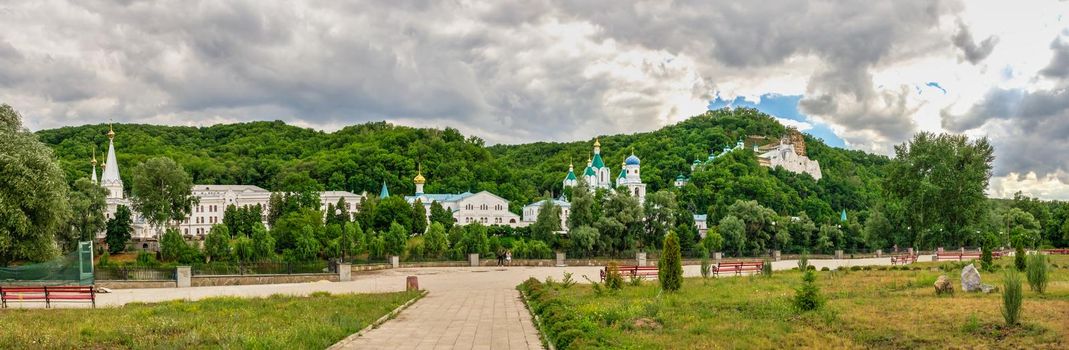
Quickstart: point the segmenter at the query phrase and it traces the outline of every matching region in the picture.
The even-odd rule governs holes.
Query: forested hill
[[[128,124],[115,125],[117,153],[123,179],[128,183],[133,166],[151,157],[168,156],[189,170],[196,183],[223,184],[251,184],[274,190],[292,190],[313,187],[329,190],[369,191],[376,193],[384,180],[393,194],[410,193],[415,189],[411,180],[421,162],[428,193],[488,190],[511,200],[514,211],[548,191],[558,194],[570,160],[579,172],[591,154],[593,138],[580,142],[485,146],[483,140],[463,135],[454,129],[420,129],[379,122],[351,126],[332,133],[296,127],[276,121],[193,127]],[[711,208],[714,214],[738,198],[754,199],[783,214],[797,214],[804,210],[813,219],[833,217],[841,210],[865,209],[875,196],[886,157],[828,147],[819,140],[806,136],[809,156],[821,162],[824,178],[817,183],[811,177],[758,167],[751,151],[742,151],[719,160],[705,170],[690,175],[690,163],[695,159],[706,159],[710,149],[720,149],[747,135],[782,136],[787,130],[773,118],[752,109],[714,110],[653,132],[601,137],[603,157],[615,176],[623,159],[633,151],[642,159],[643,179],[652,191],[669,188],[679,173],[694,179],[680,194],[681,203],[704,213]],[[101,124],[38,131],[39,138],[54,149],[69,181],[87,176],[94,144],[99,162],[103,160],[107,145],[107,125]]]

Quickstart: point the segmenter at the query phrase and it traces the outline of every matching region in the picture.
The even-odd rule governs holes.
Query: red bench
[[[960,261],[967,260],[980,260],[982,253],[980,252],[944,252],[935,254],[935,261],[944,260],[956,260]],[[991,256],[995,257],[994,252]]]
[[[622,277],[638,277],[642,278],[647,277],[652,277],[657,278],[659,269],[658,267],[652,266],[618,266],[617,268]],[[604,281],[608,272],[608,268],[607,266],[602,270],[600,272],[601,280]]]
[[[1048,249],[1043,251],[1047,253],[1048,254],[1069,255],[1069,249]]]
[[[0,286],[0,302],[5,309],[9,301],[15,301],[19,302],[30,301],[42,301],[46,303],[46,308],[50,308],[53,302],[77,302],[75,301],[90,302],[95,309],[95,287],[91,286],[16,286],[6,287]]]
[[[903,265],[916,262],[918,257],[917,255],[901,255],[899,256],[891,256],[892,265]]]
[[[763,261],[738,261],[736,262],[721,262],[717,264],[716,268],[713,269],[714,276],[718,276],[722,273],[733,273],[736,275],[740,275],[745,272],[751,272],[756,273],[762,270],[764,263]]]

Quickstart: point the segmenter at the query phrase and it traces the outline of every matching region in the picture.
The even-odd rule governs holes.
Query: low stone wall
[[[126,280],[95,280],[95,286],[111,289],[130,289],[153,288],[172,288],[176,287],[176,281],[172,280],[158,280],[148,281]]]
[[[207,286],[221,286],[246,285],[297,283],[302,283],[319,281],[324,280],[334,282],[340,281],[338,273],[320,274],[302,274],[280,275],[224,275],[202,276],[193,276],[191,282],[192,287]]]

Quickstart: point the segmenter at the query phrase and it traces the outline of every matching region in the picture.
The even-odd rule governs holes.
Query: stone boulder
[[[934,284],[935,290],[937,295],[949,294],[953,293],[952,285],[946,275],[940,275]]]
[[[963,292],[977,292],[982,291],[982,286],[980,274],[976,268],[973,264],[970,264],[964,268],[962,272],[961,277],[962,288]]]

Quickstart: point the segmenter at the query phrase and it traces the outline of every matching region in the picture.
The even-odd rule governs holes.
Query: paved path
[[[274,294],[305,295],[319,291],[335,293],[366,293],[404,291],[407,276],[418,276],[420,287],[431,293],[404,311],[400,315],[345,346],[354,349],[538,349],[542,347],[529,313],[523,305],[515,286],[530,277],[541,279],[551,276],[559,281],[565,272],[572,272],[576,280],[584,283],[583,274],[597,280],[600,267],[476,267],[408,268],[384,270],[353,275],[354,282],[320,282],[293,284],[183,288],[116,290],[112,293],[99,295],[98,306],[120,306],[130,302],[153,302],[182,299],[195,300],[218,296],[262,297]],[[847,266],[890,265],[890,258],[867,259],[809,260],[817,268]],[[795,260],[773,262],[774,270],[785,270],[798,266]],[[685,276],[700,276],[699,266],[684,266]],[[930,257],[921,257],[918,261],[930,261]]]

